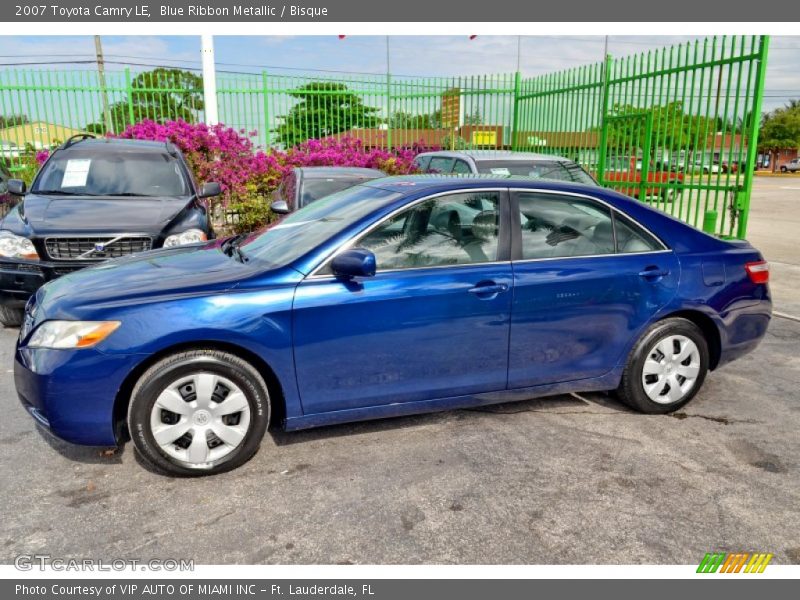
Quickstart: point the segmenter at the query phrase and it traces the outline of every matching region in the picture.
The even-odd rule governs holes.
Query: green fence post
[[[518,70],[515,74],[514,87],[514,92],[512,116],[511,147],[512,151],[517,151],[519,145],[518,140],[519,130],[519,112],[518,108],[521,89],[521,74]]]
[[[652,155],[651,148],[653,140],[653,112],[649,111],[645,117],[645,126],[644,139],[642,143],[642,167],[640,179],[640,183],[639,200],[643,202],[647,202],[647,193],[650,188],[648,180],[650,172],[650,163]],[[661,188],[654,188],[659,192]]]
[[[267,71],[262,71],[262,92],[264,97],[263,100],[264,115],[265,137],[265,148],[269,149],[271,145],[270,136],[271,132],[269,118],[269,101],[268,86]]]
[[[737,229],[737,237],[741,239],[745,238],[747,228],[751,196],[757,152],[758,136],[760,124],[765,82],[767,54],[768,55],[769,36],[761,36],[754,94],[753,106],[751,112],[750,130],[747,136],[747,157],[745,165],[743,192],[737,201],[740,212]]]
[[[392,151],[392,126],[391,119],[392,115],[391,110],[391,76],[387,69],[386,82],[386,92],[387,112],[386,116],[387,130],[387,134],[386,138],[387,144],[387,151]]]
[[[134,125],[133,98],[133,89],[130,68],[126,67],[125,70],[126,90],[128,97],[128,113],[129,125]]]
[[[600,145],[600,152],[597,164],[597,179],[600,184],[606,186],[605,175],[605,169],[607,148],[608,130],[607,118],[609,107],[609,89],[611,62],[611,55],[606,55],[603,70],[603,84],[600,121],[601,128]]]

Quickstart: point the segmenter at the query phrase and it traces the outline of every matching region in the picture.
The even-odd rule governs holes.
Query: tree
[[[287,114],[277,117],[282,121],[275,130],[278,141],[286,147],[291,147],[310,139],[317,139],[333,135],[355,128],[366,128],[377,127],[382,121],[376,114],[380,109],[365,105],[359,96],[342,83],[325,81],[312,81],[289,94],[298,101]]]
[[[777,165],[774,156],[780,150],[800,147],[800,100],[791,100],[787,105],[764,115],[761,125],[758,142],[758,151],[770,154],[770,162],[775,170]]]
[[[0,129],[4,128],[13,127],[19,125],[26,124],[30,122],[29,118],[23,114],[13,114],[9,115],[0,115]]]
[[[178,69],[159,68],[138,74],[131,84],[131,93],[128,99],[113,104],[109,107],[112,125],[120,132],[127,124],[134,123],[147,119],[160,123],[168,121],[181,120],[191,123],[196,121],[198,114],[204,107],[202,77],[194,73]],[[88,124],[85,130],[100,134],[107,133],[102,114],[97,122]]]

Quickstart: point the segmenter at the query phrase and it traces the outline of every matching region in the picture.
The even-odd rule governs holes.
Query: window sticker
[[[510,170],[507,168],[491,168],[491,174],[496,175],[510,176]]]
[[[91,163],[91,159],[69,159],[67,163],[64,173],[61,185],[62,188],[75,187],[82,187],[86,186],[89,170]]]

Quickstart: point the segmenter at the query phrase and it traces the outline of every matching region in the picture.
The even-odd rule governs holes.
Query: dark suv
[[[431,173],[454,174],[484,174],[514,176],[523,176],[580,183],[597,186],[597,182],[577,163],[566,158],[543,154],[497,150],[467,150],[463,151],[438,151],[422,153],[416,156],[414,162],[420,171]]]
[[[179,150],[172,143],[111,139],[86,139],[81,137],[67,142],[53,153],[41,168],[28,193],[24,181],[12,179],[7,184],[10,193],[24,198],[0,221],[0,322],[5,326],[19,326],[26,301],[44,283],[69,272],[110,259],[158,248],[202,242],[214,236],[204,199],[221,193],[219,183],[207,183],[198,190],[187,165]]]

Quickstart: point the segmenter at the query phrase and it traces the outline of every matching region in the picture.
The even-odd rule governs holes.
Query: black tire
[[[143,374],[133,389],[127,415],[127,423],[134,446],[143,460],[157,471],[176,476],[201,476],[215,474],[233,469],[248,461],[257,451],[269,424],[271,409],[268,387],[260,373],[248,362],[232,354],[213,349],[200,349],[172,355],[156,363]],[[222,458],[197,465],[192,465],[168,455],[155,441],[150,423],[151,412],[159,394],[177,380],[195,373],[211,373],[226,378],[240,388],[246,398],[250,411],[250,419],[246,434],[239,444]]]
[[[24,316],[24,308],[19,308],[9,307],[4,305],[0,305],[0,323],[7,328],[15,328],[21,326]]]
[[[681,318],[671,318],[655,323],[644,332],[634,347],[629,357],[619,386],[616,391],[617,398],[635,410],[648,414],[665,414],[679,409],[685,405],[695,396],[702,386],[708,371],[709,361],[708,344],[701,330],[691,321]],[[657,402],[651,399],[645,391],[642,376],[645,362],[655,346],[666,338],[675,335],[680,335],[690,339],[696,345],[699,356],[699,372],[691,389],[677,401],[666,403]]]
[[[785,173],[789,170],[784,166],[783,165],[780,169],[781,172]]]

